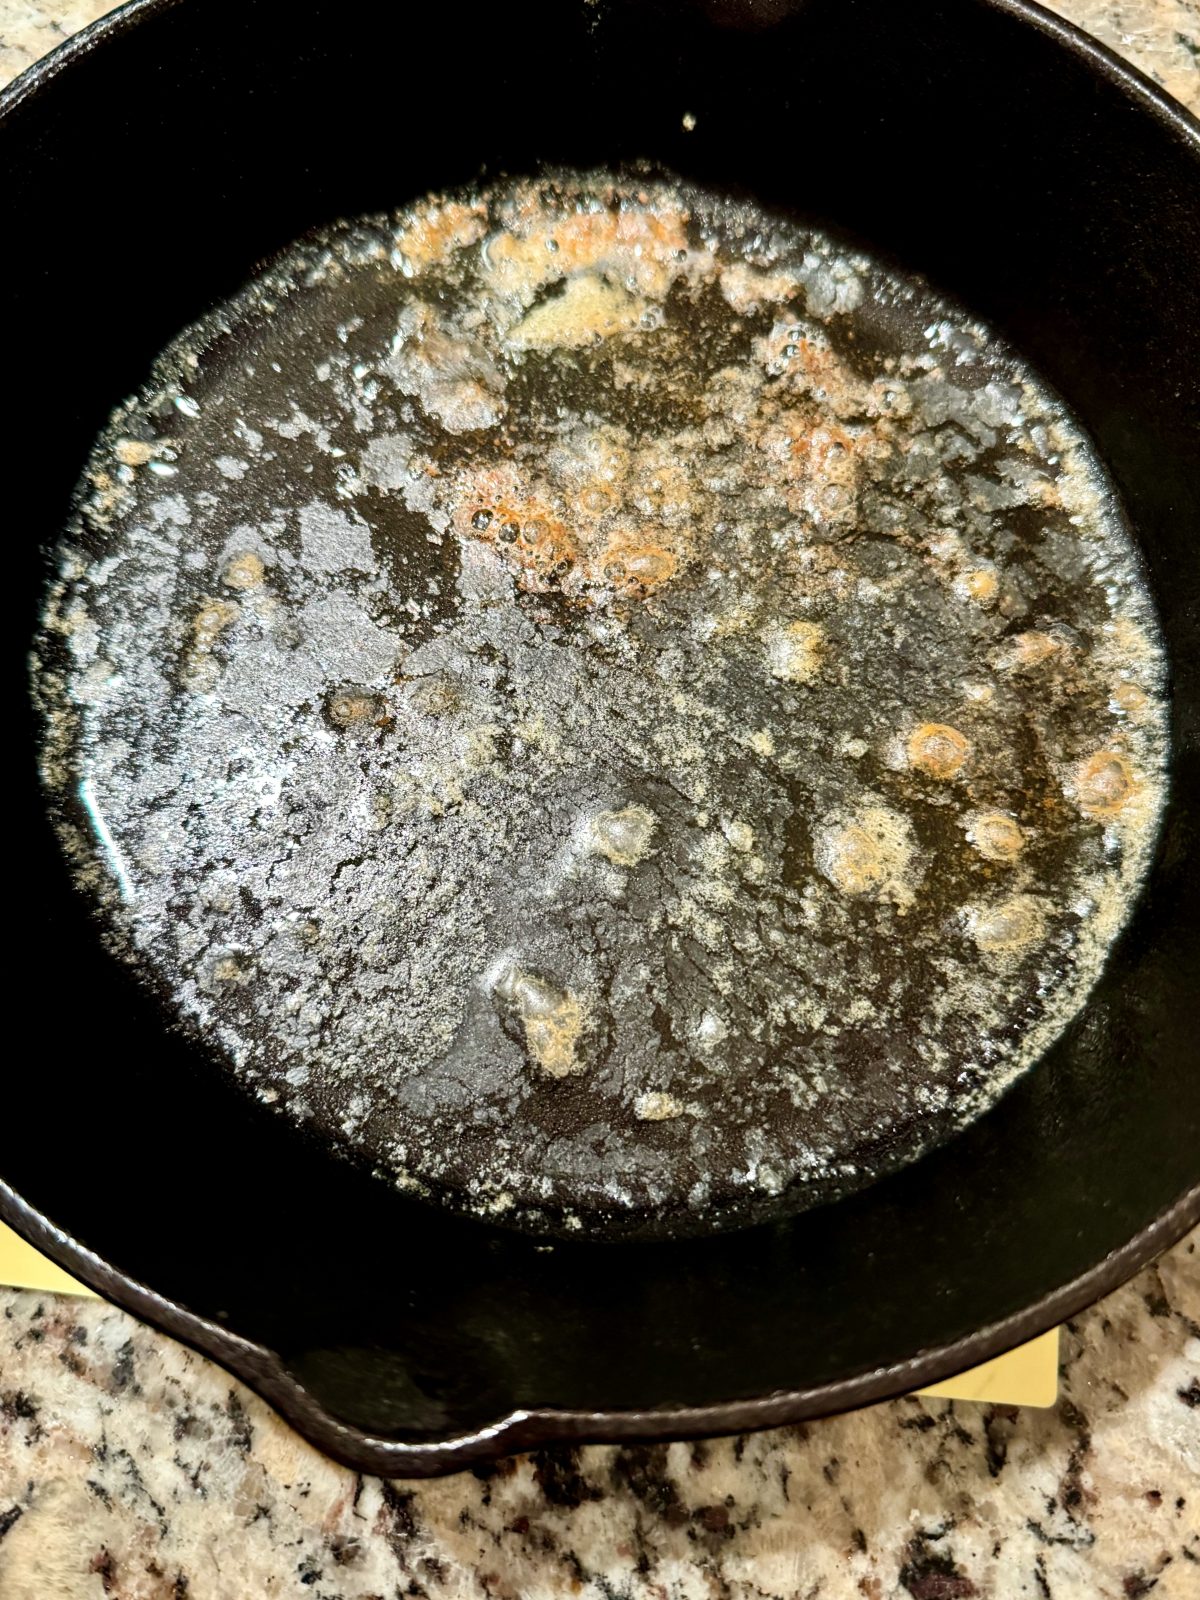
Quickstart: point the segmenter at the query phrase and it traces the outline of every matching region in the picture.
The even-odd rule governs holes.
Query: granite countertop
[[[325,1459],[219,1368],[103,1303],[0,1288],[0,1600],[247,1600],[306,1593],[318,1600],[484,1600],[727,1600],[973,1600],[1137,1600],[1191,1600],[1200,1594],[1200,1232],[1063,1331],[1060,1402],[1047,1412],[912,1398],[808,1425],[713,1443],[543,1451],[438,1482],[402,1484],[361,1477]],[[1055,8],[1127,56],[1189,107],[1200,110],[1200,8],[1190,0],[1058,0]],[[108,8],[103,0],[0,0],[0,83]]]

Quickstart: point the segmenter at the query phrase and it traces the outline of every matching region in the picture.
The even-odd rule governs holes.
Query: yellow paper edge
[[[0,1284],[18,1288],[77,1295],[98,1298],[92,1290],[76,1280],[44,1256],[4,1224],[0,1222]]]
[[[988,1403],[1047,1408],[1054,1405],[1058,1395],[1059,1329],[1055,1328],[1016,1348],[944,1382],[916,1391],[921,1396]]]
[[[1021,1346],[942,1383],[915,1392],[923,1397],[1050,1408],[1057,1399],[1058,1383],[1059,1331],[1054,1329]],[[0,1284],[18,1288],[98,1298],[93,1291],[71,1277],[4,1224],[0,1222]]]

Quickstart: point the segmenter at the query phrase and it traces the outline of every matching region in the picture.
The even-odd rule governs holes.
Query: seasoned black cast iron
[[[9,905],[16,1035],[0,1102],[0,1215],[98,1290],[226,1363],[329,1452],[365,1470],[431,1474],[553,1438],[665,1437],[743,1429],[857,1405],[948,1375],[1051,1325],[1124,1279],[1200,1217],[1200,1076],[1197,1043],[1200,751],[1200,128],[1147,82],[1053,17],[1016,0],[762,0],[760,4],[650,0],[382,9],[354,0],[141,0],[73,40],[9,89],[0,109],[7,443],[7,726],[14,740]],[[790,1220],[704,1241],[537,1246],[537,1242],[405,1200],[247,1100],[227,1075],[162,1027],[149,1000],[103,950],[62,864],[35,778],[23,662],[52,545],[92,438],[172,336],[245,280],[258,261],[321,221],[392,207],[495,170],[615,166],[645,156],[693,180],[833,225],[927,276],[1006,332],[1073,406],[1115,479],[1144,550],[1173,666],[1173,779],[1160,855],[1140,907],[1085,1012],[1049,1055],[983,1120],[933,1154],[860,1194]]]

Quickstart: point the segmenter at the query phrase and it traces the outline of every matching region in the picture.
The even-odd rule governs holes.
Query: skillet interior
[[[21,729],[13,836],[32,870],[15,973],[30,1037],[6,1085],[0,1147],[3,1209],[20,1220],[16,1192],[116,1269],[75,1257],[63,1237],[39,1239],[109,1293],[225,1359],[337,1455],[390,1472],[432,1471],[551,1435],[672,1434],[748,1426],[859,1402],[981,1359],[1099,1294],[1195,1217],[1200,1094],[1189,1013],[1197,969],[1200,646],[1196,371],[1200,369],[1200,135],[1109,64],[1030,26],[1016,5],[848,0],[722,8],[685,1],[378,14],[365,5],[147,1],[63,65],[11,94],[0,141],[9,236],[29,246],[9,262],[7,383],[17,403],[11,479],[9,727]],[[791,1221],[707,1241],[538,1247],[537,1242],[430,1212],[338,1162],[238,1094],[228,1077],[160,1028],[150,1006],[102,950],[61,866],[32,773],[22,667],[44,567],[92,436],[172,335],[244,279],[254,262],[319,221],[380,208],[502,168],[609,165],[647,155],[699,182],[801,210],[893,255],[998,324],[1062,392],[1100,448],[1143,543],[1173,665],[1175,763],[1171,803],[1153,881],[1085,1016],[989,1117],[923,1161],[857,1196]],[[138,1296],[132,1277],[206,1320]],[[516,1409],[544,1414],[489,1430]]]

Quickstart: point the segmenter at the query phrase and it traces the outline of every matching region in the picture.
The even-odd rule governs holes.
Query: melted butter
[[[262,1097],[368,1155],[397,1182],[518,1223],[689,1206],[700,1220],[742,1196],[811,1198],[870,1175],[878,1144],[902,1136],[909,1154],[986,1107],[1045,1047],[1080,1005],[1134,899],[1158,829],[1166,756],[1163,665],[1153,612],[1108,482],[1065,409],[993,333],[922,286],[800,224],[679,186],[566,175],[449,197],[337,227],[300,245],[171,350],[97,443],[45,611],[38,686],[45,718],[43,769],[66,850],[123,954]]]

